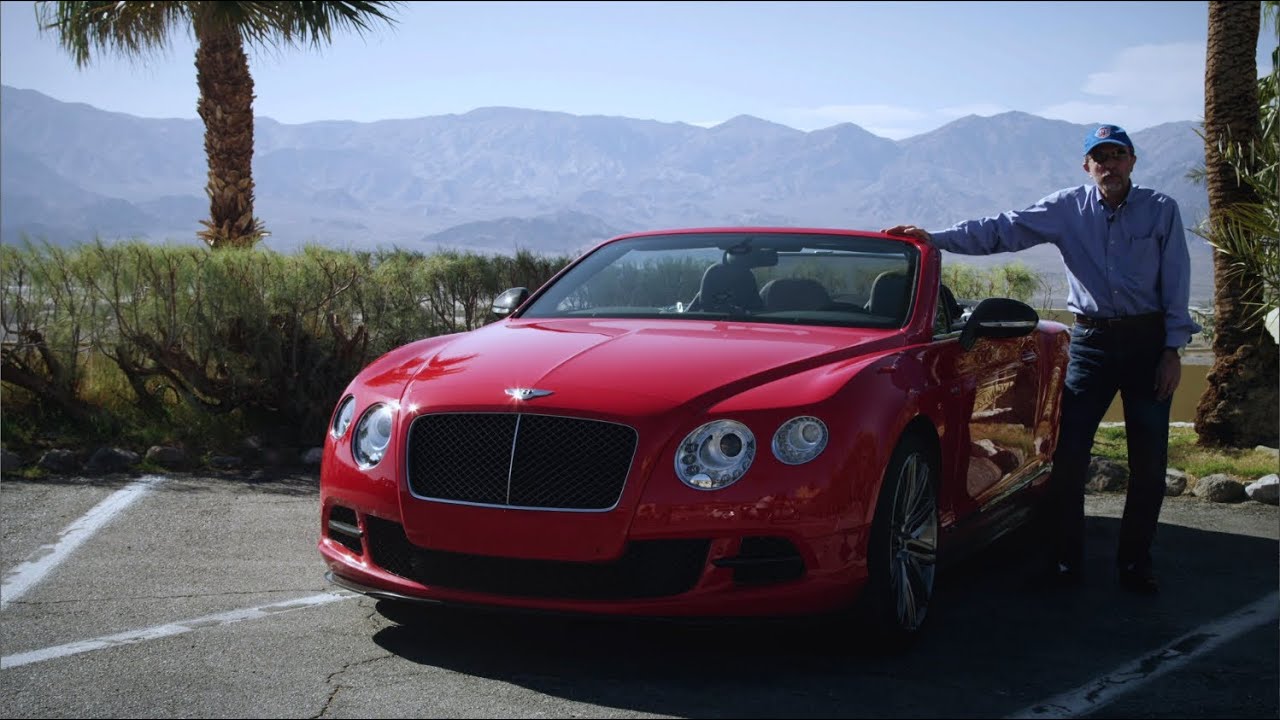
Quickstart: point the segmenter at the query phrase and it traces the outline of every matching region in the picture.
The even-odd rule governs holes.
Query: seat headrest
[[[830,304],[830,297],[823,285],[817,281],[809,278],[779,278],[770,281],[762,288],[760,294],[767,309],[773,311],[804,310],[818,310]]]

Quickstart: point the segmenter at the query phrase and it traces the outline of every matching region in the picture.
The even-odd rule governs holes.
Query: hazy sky
[[[251,50],[250,65],[256,88],[255,114],[291,124],[322,120],[373,120],[464,113],[479,107],[501,106],[712,125],[744,113],[807,131],[850,121],[876,134],[896,140],[932,130],[958,117],[1016,110],[1077,123],[1114,122],[1134,131],[1169,121],[1202,120],[1207,3],[1179,2],[462,2],[414,2],[397,9],[398,26],[361,37],[344,33],[325,49]],[[52,34],[39,34],[32,2],[0,2],[0,83],[142,117],[197,117],[193,43],[184,30],[167,51],[137,62],[97,55],[88,68],[78,70]],[[1270,71],[1270,43],[1258,53],[1259,72]]]

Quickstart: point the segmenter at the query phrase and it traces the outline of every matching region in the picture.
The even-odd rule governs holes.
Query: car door
[[[1007,339],[980,339],[968,352],[962,349],[958,340],[959,330],[963,325],[955,316],[959,309],[944,288],[939,304],[939,317],[935,322],[935,340],[940,341],[940,377],[947,386],[947,394],[954,401],[947,412],[948,432],[959,433],[951,441],[955,455],[952,473],[963,480],[964,490],[954,498],[960,510],[986,506],[1017,486],[1042,464],[1041,442],[1037,442],[1037,432],[1044,429],[1041,407],[1038,333]]]

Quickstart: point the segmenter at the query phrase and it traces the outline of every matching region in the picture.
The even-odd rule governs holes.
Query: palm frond
[[[1280,180],[1280,129],[1274,112],[1262,117],[1263,131],[1259,141],[1247,145],[1224,138],[1218,143],[1218,151],[1236,173],[1238,181],[1252,189],[1259,202],[1237,203],[1192,231],[1210,243],[1216,251],[1230,258],[1229,272],[1239,275],[1244,281],[1245,286],[1255,288],[1259,293],[1249,314],[1252,319],[1257,319],[1280,303],[1280,195],[1277,184]]]
[[[171,33],[185,24],[188,2],[134,2],[97,0],[72,2],[36,2],[37,21],[42,31],[56,31],[60,45],[72,55],[79,68],[88,65],[95,50],[102,53],[116,53],[132,59],[167,50]]]
[[[238,33],[244,42],[249,45],[275,47],[309,45],[318,48],[330,42],[335,30],[349,30],[361,34],[373,29],[375,23],[396,24],[388,10],[403,3],[397,2],[301,1],[221,2],[186,2],[193,7],[192,21],[198,35],[204,30],[232,31]]]

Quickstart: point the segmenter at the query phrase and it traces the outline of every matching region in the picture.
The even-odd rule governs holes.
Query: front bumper
[[[726,537],[631,538],[621,556],[613,560],[586,562],[502,557],[443,551],[414,545],[395,521],[337,506],[330,509],[329,520],[318,546],[334,583],[369,596],[384,599],[580,614],[667,617],[723,617],[808,615],[838,610],[852,603],[867,578],[864,557],[866,528],[813,538],[779,532],[778,528],[763,527]]]

